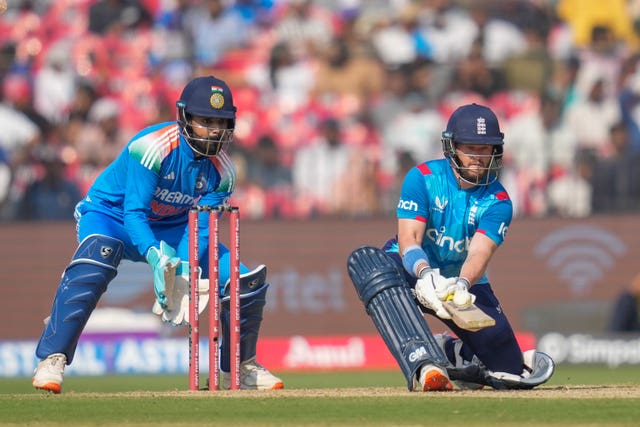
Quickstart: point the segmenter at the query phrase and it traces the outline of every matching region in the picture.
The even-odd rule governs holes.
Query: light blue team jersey
[[[460,189],[456,178],[446,158],[423,163],[411,169],[404,178],[399,202],[397,208],[397,217],[403,219],[414,219],[426,223],[425,235],[422,242],[422,247],[426,253],[431,267],[440,269],[440,274],[446,277],[459,276],[462,265],[467,257],[468,247],[473,236],[477,233],[485,234],[499,245],[503,242],[513,216],[512,203],[505,189],[498,181],[486,186],[477,186],[468,190]],[[486,273],[476,283],[489,283]],[[391,250],[398,251],[397,243]]]
[[[160,246],[154,230],[170,229],[181,230],[176,238],[187,239],[185,229],[188,219],[188,210],[195,205],[217,206],[227,201],[234,189],[236,180],[235,168],[229,156],[223,152],[212,158],[197,158],[180,133],[177,123],[167,122],[148,127],[133,137],[114,162],[102,172],[90,189],[86,198],[78,204],[77,210],[80,215],[89,211],[97,211],[107,215],[122,223],[133,244],[143,256],[151,246]]]

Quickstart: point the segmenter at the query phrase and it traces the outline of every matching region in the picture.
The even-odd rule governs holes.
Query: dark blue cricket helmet
[[[182,134],[192,149],[198,154],[209,157],[217,155],[228,144],[232,142],[236,119],[236,108],[233,102],[232,92],[229,87],[224,81],[212,76],[203,76],[191,80],[184,88],[179,99],[176,103],[178,111],[178,121]],[[209,118],[219,118],[226,119],[227,124],[225,128],[216,128],[197,123],[192,120],[193,116]],[[198,137],[194,132],[194,126],[208,130],[208,137]]]
[[[451,114],[441,140],[443,149],[443,153],[459,176],[464,181],[474,185],[487,185],[495,181],[502,166],[504,135],[500,129],[498,119],[492,110],[485,106],[473,103],[459,107]],[[480,144],[493,146],[493,150],[483,175],[479,176],[472,180],[465,177],[467,168],[463,167],[456,153],[456,144]]]

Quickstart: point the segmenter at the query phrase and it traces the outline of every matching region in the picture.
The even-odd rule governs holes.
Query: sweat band
[[[420,264],[425,263],[429,265],[427,255],[424,251],[421,246],[416,245],[412,245],[405,249],[402,255],[402,260],[403,266],[405,270],[412,274],[414,277],[418,277],[418,273],[417,268]]]

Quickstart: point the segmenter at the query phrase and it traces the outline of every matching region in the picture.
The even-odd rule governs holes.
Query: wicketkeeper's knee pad
[[[407,380],[409,390],[413,388],[414,378],[419,368],[427,362],[444,368],[449,364],[434,338],[410,291],[408,284],[392,259],[377,247],[364,246],[352,252],[348,259],[348,272],[359,296],[386,344],[398,363]]]
[[[117,268],[122,258],[124,245],[122,241],[103,235],[90,235],[81,242],[73,257],[72,261],[66,269],[63,275],[53,302],[51,315],[41,337],[36,350],[37,357],[44,358],[53,353],[62,353],[66,355],[68,364],[72,362],[79,337],[97,303],[111,281],[117,274]]]
[[[269,286],[266,282],[266,267],[262,265],[252,271],[241,275],[240,282],[240,360],[245,361],[255,357],[258,337],[263,316],[263,312],[266,301],[266,294]],[[221,318],[223,337],[221,345],[221,371],[230,372],[230,298],[229,281],[225,284],[221,307]]]

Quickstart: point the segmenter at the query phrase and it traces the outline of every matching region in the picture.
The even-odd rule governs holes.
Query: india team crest
[[[207,186],[207,180],[205,176],[199,176],[196,181],[195,186],[196,193],[197,192],[202,192]]]
[[[224,100],[223,91],[222,87],[218,86],[211,86],[212,95],[211,95],[210,99],[210,103],[213,108],[219,109],[223,108],[224,104]]]

